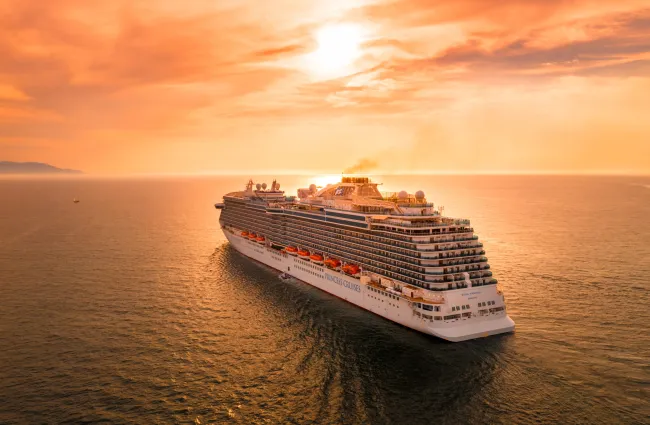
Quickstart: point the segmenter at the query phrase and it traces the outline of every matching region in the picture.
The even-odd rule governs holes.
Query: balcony
[[[470,225],[469,220],[455,220],[452,222],[433,222],[411,221],[402,220],[380,219],[375,219],[371,218],[369,220],[371,224],[378,224],[383,225],[404,227],[415,228],[419,228],[426,227],[424,228],[435,227],[441,227],[459,225]]]

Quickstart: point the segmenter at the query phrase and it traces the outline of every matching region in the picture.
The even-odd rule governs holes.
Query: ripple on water
[[[623,180],[551,179],[487,177],[478,179],[437,177],[435,181],[419,178],[398,187],[417,185],[470,218],[484,241],[492,269],[506,295],[510,314],[517,323],[517,333],[452,345],[390,323],[295,280],[281,281],[277,273],[236,253],[223,238],[208,200],[234,186],[228,179],[133,182],[54,182],[16,187],[0,182],[0,229],[0,263],[0,423],[100,422],[119,423],[215,423],[252,424],[303,423],[321,424],[540,423],[647,423],[650,376],[648,312],[649,232],[647,193]],[[626,214],[600,211],[601,204],[625,205]],[[73,183],[75,195],[85,199],[73,209],[69,201]],[[520,195],[535,189],[534,203]]]

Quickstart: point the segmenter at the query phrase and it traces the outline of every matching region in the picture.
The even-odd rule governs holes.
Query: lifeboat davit
[[[246,231],[242,231],[241,234],[242,237],[248,237],[249,233]]]
[[[319,254],[313,254],[310,256],[310,260],[315,263],[318,264],[323,264],[323,256]]]
[[[327,258],[324,262],[324,264],[328,267],[332,269],[336,269],[336,268],[340,267],[341,263],[338,259],[332,258]]]
[[[343,266],[342,270],[347,274],[353,276],[358,276],[360,273],[360,267],[354,264],[348,264],[344,266]]]
[[[309,255],[310,255],[309,251],[305,250],[298,250],[297,255],[302,258],[306,260],[309,260]]]
[[[298,251],[296,247],[292,246],[287,246],[285,249],[286,252],[291,255],[296,255]]]
[[[260,243],[264,243],[265,239],[265,237],[263,236],[258,236],[256,239],[257,242]]]

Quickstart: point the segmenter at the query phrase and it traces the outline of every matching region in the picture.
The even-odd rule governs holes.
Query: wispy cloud
[[[142,1],[60,0],[45,2],[33,0],[5,0],[0,8],[0,151],[11,160],[49,160],[65,167],[89,170],[186,171],[233,166],[234,159],[246,154],[246,146],[273,146],[270,154],[283,170],[292,164],[327,170],[334,154],[300,156],[294,149],[313,138],[321,145],[348,146],[356,157],[375,158],[366,151],[390,152],[407,147],[397,160],[404,168],[416,162],[422,167],[436,166],[423,134],[436,133],[438,153],[443,145],[451,167],[469,149],[479,150],[489,159],[493,152],[505,151],[512,166],[552,167],[559,148],[552,143],[540,151],[538,134],[557,128],[556,138],[567,140],[569,132],[582,138],[572,155],[581,155],[589,145],[606,157],[601,136],[618,127],[627,135],[628,148],[638,151],[619,158],[616,166],[646,167],[641,158],[650,130],[634,118],[650,108],[650,102],[635,95],[647,87],[650,70],[650,12],[645,1],[546,0],[489,2],[478,0],[432,2],[425,0],[367,0],[319,2],[216,2],[200,0],[147,2]],[[358,55],[350,65],[330,77],[308,60],[318,46],[316,34],[320,27],[340,22],[363,28]],[[602,101],[610,114],[604,118],[590,104]],[[7,149],[19,140],[29,140],[25,149]],[[268,159],[253,157],[249,166],[267,164]],[[570,159],[576,167],[585,167],[584,157]],[[552,116],[547,109],[566,112],[564,116]],[[603,166],[600,156],[590,162]]]

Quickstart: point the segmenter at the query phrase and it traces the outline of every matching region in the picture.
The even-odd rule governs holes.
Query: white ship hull
[[[302,281],[385,318],[418,331],[450,341],[455,342],[514,331],[514,323],[504,311],[484,314],[487,310],[480,310],[476,303],[484,301],[498,300],[503,304],[503,297],[497,290],[495,285],[491,285],[451,290],[443,292],[444,302],[441,306],[443,315],[452,315],[451,306],[469,306],[463,313],[472,313],[470,317],[465,317],[449,320],[430,320],[417,313],[412,302],[401,296],[392,296],[387,293],[374,291],[370,286],[351,276],[271,248],[231,232],[224,228],[224,234],[236,250],[249,257],[273,268],[286,273]]]

